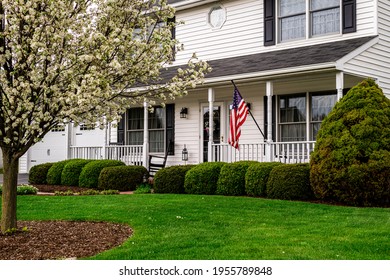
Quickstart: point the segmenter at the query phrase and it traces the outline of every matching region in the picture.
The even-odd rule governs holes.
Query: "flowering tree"
[[[187,94],[187,89],[196,86],[210,70],[206,62],[192,59],[184,69],[179,69],[171,78],[160,80],[161,74],[172,61],[180,45],[172,37],[171,31],[175,24],[171,19],[175,11],[163,0],[0,0],[0,7],[0,144],[3,154],[4,179],[3,183],[1,229],[3,232],[16,227],[16,189],[19,158],[35,143],[39,141],[56,125],[69,122],[102,123],[116,120],[130,105],[147,101],[161,101]]]

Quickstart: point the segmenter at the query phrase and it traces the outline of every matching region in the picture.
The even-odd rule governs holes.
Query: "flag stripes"
[[[230,145],[237,149],[239,149],[239,139],[241,135],[241,127],[244,123],[247,117],[249,110],[244,100],[236,87],[235,87],[233,95],[233,101],[232,108],[230,114],[230,130],[228,142]]]

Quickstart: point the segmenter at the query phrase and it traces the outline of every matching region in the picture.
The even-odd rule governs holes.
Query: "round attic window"
[[[213,28],[221,28],[225,22],[226,20],[226,12],[224,8],[220,6],[215,6],[209,11],[208,16],[208,21],[209,25]]]

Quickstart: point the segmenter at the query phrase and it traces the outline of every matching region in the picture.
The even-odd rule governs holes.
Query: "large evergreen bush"
[[[100,175],[101,170],[106,167],[114,166],[118,166],[125,165],[122,161],[116,160],[94,160],[85,165],[83,168],[79,178],[79,186],[82,187],[93,188],[97,188],[98,186],[98,179]]]
[[[147,169],[143,166],[112,166],[103,168],[99,175],[98,184],[98,189],[107,190],[111,189],[121,191],[134,191],[138,185],[143,183],[144,178],[147,178],[148,173]]]
[[[163,168],[156,172],[154,179],[153,189],[155,193],[172,193],[179,194],[184,193],[184,183],[186,174],[190,169],[194,167],[194,165],[178,165],[176,166],[172,166]]]
[[[205,162],[196,166],[187,172],[185,178],[185,185],[184,183],[185,192],[191,194],[211,194],[209,195],[215,194],[221,168],[228,163],[220,162]]]
[[[277,162],[261,162],[251,165],[248,169],[245,176],[245,189],[247,194],[251,196],[257,196],[266,197],[266,188],[270,172],[271,172],[273,168],[282,164],[283,163]]]
[[[305,164],[284,164],[274,167],[270,173],[267,184],[267,190],[266,190],[268,198],[290,200],[309,200],[314,198],[314,194],[311,188],[310,183],[310,169],[309,164],[303,163]]]
[[[223,195],[237,196],[241,195],[245,195],[245,176],[248,168],[253,164],[257,164],[257,161],[237,161],[239,162],[230,163],[223,166],[221,170],[217,186],[216,194]]]
[[[311,183],[316,196],[322,199],[339,201],[347,204],[367,206],[374,205],[389,205],[390,201],[390,100],[386,98],[376,83],[371,80],[365,80],[350,90],[336,105],[323,122],[319,131],[314,151],[311,156]]]

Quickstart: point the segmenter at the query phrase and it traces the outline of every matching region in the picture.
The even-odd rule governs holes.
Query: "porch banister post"
[[[107,121],[105,117],[104,120],[104,139],[102,151],[102,158],[105,159],[106,159],[106,153],[107,141],[107,137],[108,133],[107,132]]]
[[[209,113],[209,132],[208,151],[208,161],[212,161],[212,153],[213,133],[214,128],[213,117],[214,99],[215,95],[214,90],[213,88],[209,88],[208,91]]]
[[[344,74],[343,72],[340,72],[336,73],[336,83],[337,97],[337,101],[341,99],[343,97],[344,81]]]
[[[273,108],[272,104],[273,88],[273,82],[271,81],[267,81],[266,84],[267,107],[267,129],[266,150],[266,161],[268,162],[273,161],[272,149],[271,147],[273,130],[272,132],[272,122]]]
[[[143,166],[148,169],[149,147],[149,140],[148,121],[148,106],[149,106],[148,102],[144,102],[144,130],[143,149]]]

